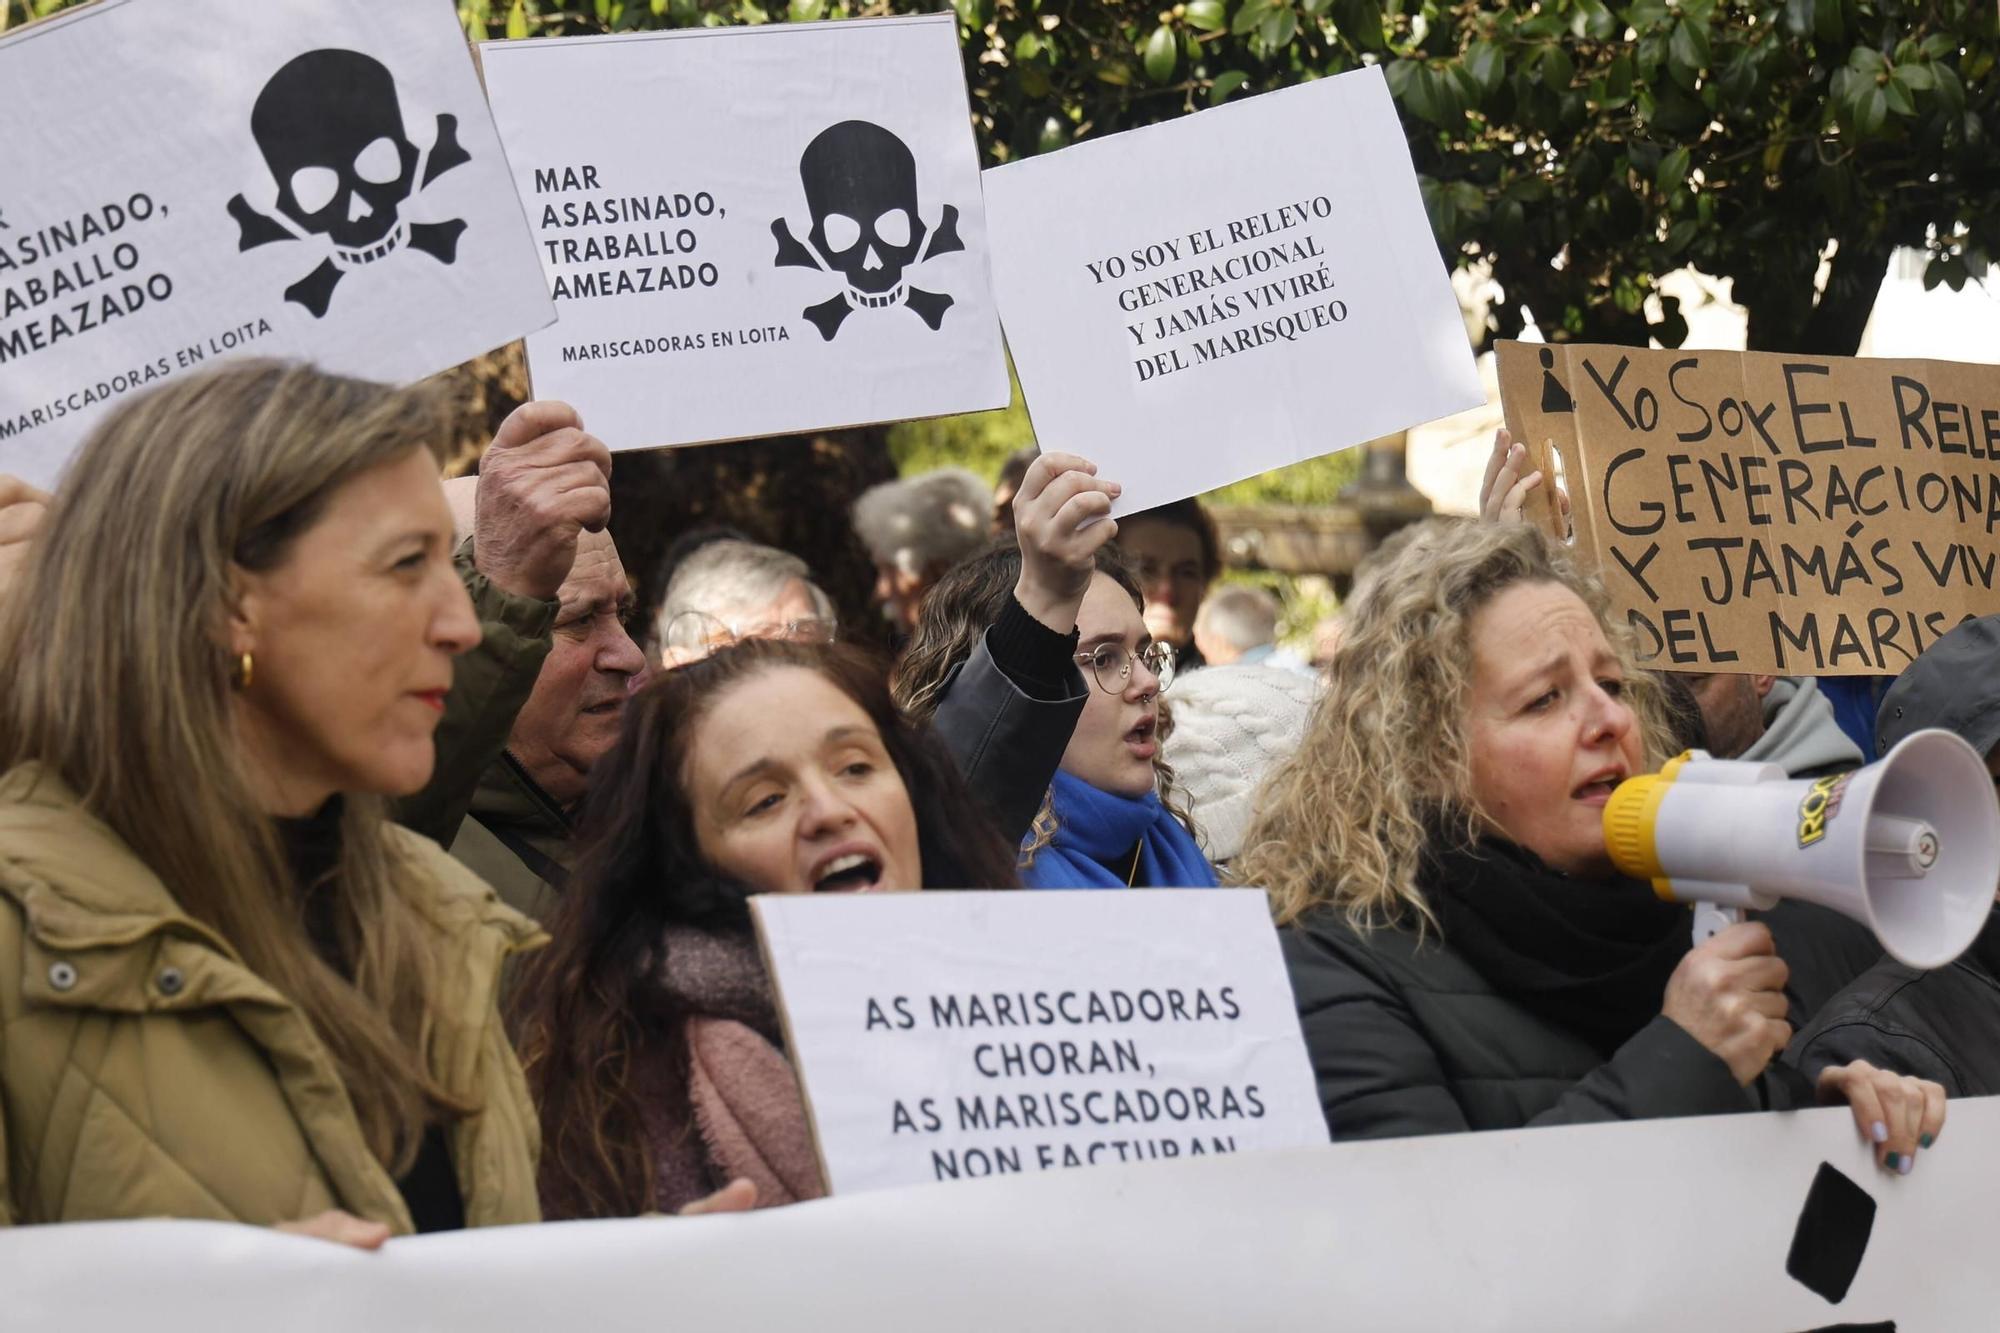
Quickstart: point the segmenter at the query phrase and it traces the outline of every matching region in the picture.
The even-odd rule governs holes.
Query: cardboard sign
[[[1306,84],[986,171],[996,286],[1009,345],[1042,449],[1082,453],[1125,488],[1116,512],[1130,513],[1369,440],[1485,401],[1459,310],[1425,214],[1402,131],[1379,67]]]
[[[135,392],[224,357],[251,355],[309,359],[334,372],[397,382],[423,377],[484,352],[554,318],[533,262],[532,244],[452,5],[445,0],[359,5],[343,0],[115,0],[0,37],[0,86],[32,122],[0,137],[0,470],[50,485],[100,415]]]
[[[1736,352],[1643,350],[1580,344],[1546,346],[1502,342],[1497,349],[1506,424],[1551,476],[1550,451],[1559,455],[1573,505],[1578,546],[1593,558],[1650,667],[1666,669],[1807,675],[1894,675],[1961,621],[2000,610],[2000,367],[1929,361],[1847,359]]]
[[[832,1193],[1129,1161],[1168,1160],[1326,1142],[1327,1134],[1266,900],[1251,890],[1162,890],[1124,893],[928,893],[849,898],[765,895],[751,901]]]
[[[570,401],[614,450],[730,439],[1004,407],[1010,393],[986,269],[986,229],[955,22],[950,13],[913,18],[769,25],[483,45],[486,82],[561,322],[528,342],[535,394]]]
[[[677,1323],[840,1333],[1011,1333],[1023,1329],[1145,1329],[1150,1333],[1346,1329],[1401,1333],[1617,1330],[1622,1333],[1789,1333],[1832,1329],[1956,1333],[1990,1328],[2000,1297],[2000,1267],[1991,1262],[1992,1182],[2000,1176],[2000,1098],[1953,1101],[1945,1134],[1905,1178],[1876,1169],[1845,1108],[1413,1138],[991,1179],[972,1184],[872,1192],[742,1215],[559,1223],[396,1238],[375,1254],[266,1229],[213,1222],[149,1221],[18,1227],[0,1237],[0,1282],[11,1327],[72,1333],[199,1333],[279,1326],[292,1333],[425,1328],[544,1333],[553,1326],[603,1333],[652,1333]]]

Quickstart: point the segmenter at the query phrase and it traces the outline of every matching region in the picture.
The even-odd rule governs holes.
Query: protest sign
[[[1126,893],[941,893],[866,897],[760,896],[751,900],[831,1192],[840,1193],[917,1183],[1325,1143],[1327,1134],[1265,897],[1252,891],[1158,890]]]
[[[995,281],[1008,342],[1042,449],[1079,452],[1124,487],[1116,513],[1136,511],[1381,436],[1485,401],[1458,307],[1424,211],[1403,134],[1380,69],[1324,79],[988,170],[984,175]]]
[[[535,394],[569,400],[613,450],[712,441],[1004,407],[1010,397],[1004,355],[987,275],[986,228],[954,17],[948,13],[909,18],[768,25],[482,45],[486,82],[561,322],[528,342]]]
[[[1595,562],[1649,666],[1665,669],[1813,675],[1897,674],[1939,637],[1967,618],[2000,611],[2000,367],[1956,363],[1501,342],[1497,353],[1506,424],[1550,476],[1557,456],[1573,503],[1578,544]]]
[[[1945,1133],[1906,1178],[1880,1171],[1845,1108],[1437,1136],[1056,1172],[852,1195],[743,1215],[551,1224],[394,1239],[379,1253],[224,1223],[154,1221],[18,1227],[0,1235],[0,1290],[18,1327],[78,1333],[195,1333],[281,1327],[293,1333],[429,1328],[531,1333],[574,1327],[598,1333],[652,1333],[685,1325],[869,1333],[1143,1328],[1155,1333],[1341,1328],[1380,1333],[1522,1333],[1569,1329],[1631,1333],[1795,1333],[1833,1329],[1952,1333],[1989,1328],[2000,1301],[2000,1267],[1991,1262],[1992,1182],[2000,1176],[2000,1098],[1953,1101]]]
[[[333,372],[394,381],[420,378],[484,352],[554,318],[533,260],[532,243],[452,5],[445,0],[357,6],[344,0],[118,0],[31,26],[0,39],[0,82],[13,106],[33,109],[20,131],[0,134],[0,470],[50,485],[100,415],[135,392],[228,356],[304,357]]]

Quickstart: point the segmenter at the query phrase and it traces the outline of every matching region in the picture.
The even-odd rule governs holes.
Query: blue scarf
[[[1057,827],[1053,842],[1037,851],[1020,876],[1024,888],[1036,889],[1124,888],[1132,871],[1132,848],[1140,846],[1136,885],[1150,887],[1216,887],[1216,875],[1189,831],[1171,814],[1152,791],[1137,799],[1105,792],[1059,770],[1049,790]]]

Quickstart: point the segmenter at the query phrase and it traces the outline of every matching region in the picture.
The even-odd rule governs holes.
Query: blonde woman
[[[1785,966],[1763,923],[1735,925],[1692,949],[1690,913],[1615,873],[1602,838],[1602,810],[1615,785],[1664,757],[1658,684],[1635,668],[1599,587],[1530,526],[1435,520],[1408,529],[1386,544],[1349,606],[1345,629],[1300,749],[1269,778],[1234,872],[1271,893],[1329,1128],[1340,1139],[1730,1112],[1797,1104],[1804,1081],[1771,1063],[1789,1039]],[[1884,1166],[1904,1170],[1943,1122],[1942,1089],[1855,1064],[1822,1075],[1819,1094],[1848,1101]]]
[[[0,968],[0,1221],[24,1223],[168,1215],[276,1225],[372,1248],[394,1233],[536,1220],[536,1122],[495,1008],[502,959],[535,941],[534,930],[432,844],[384,823],[381,801],[424,785],[455,659],[480,633],[452,563],[452,528],[437,476],[442,423],[425,396],[270,362],[241,362],[172,383],[113,412],[76,457],[0,619]]]

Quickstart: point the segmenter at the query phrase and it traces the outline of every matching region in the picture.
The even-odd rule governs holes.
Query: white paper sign
[[[400,382],[437,372],[549,322],[554,314],[533,262],[532,242],[452,4],[445,0],[360,4],[342,0],[113,0],[0,38],[0,84],[20,123],[0,136],[0,470],[50,485],[101,413],[136,391],[220,358],[245,354],[309,359],[334,372]]]
[[[1116,893],[975,892],[846,897],[764,895],[751,900],[832,1193],[1126,1162],[1178,1159],[1327,1142],[1327,1133],[1265,897],[1249,890],[1163,890]]]
[[[561,322],[528,342],[535,394],[570,401],[614,450],[739,438],[1003,407],[1010,391],[989,282],[980,180],[952,15],[789,24],[483,45],[487,89],[526,204]]]
[[[376,1254],[264,1229],[209,1222],[85,1223],[0,1230],[0,1283],[6,1327],[74,1333],[464,1329],[490,1333],[656,1333],[672,1328],[811,1329],[816,1333],[1016,1333],[1019,1329],[1451,1333],[1799,1333],[1807,1329],[1955,1333],[1991,1329],[2000,1299],[2000,1266],[1992,1261],[1993,1182],[2000,1177],[2000,1098],[1953,1102],[1945,1134],[1906,1178],[1879,1171],[1845,1108],[1438,1136],[992,1179],[972,1184],[874,1192],[740,1215],[551,1224],[394,1239]],[[1835,1170],[1865,1197],[1862,1231],[1813,1209],[1813,1186]]]
[[[1079,452],[1124,486],[1115,512],[1133,512],[1340,449],[1479,404],[1485,400],[1458,308],[1424,211],[1403,134],[1379,67],[1268,94],[986,171],[985,183],[995,282],[1008,342],[1042,449]]]

